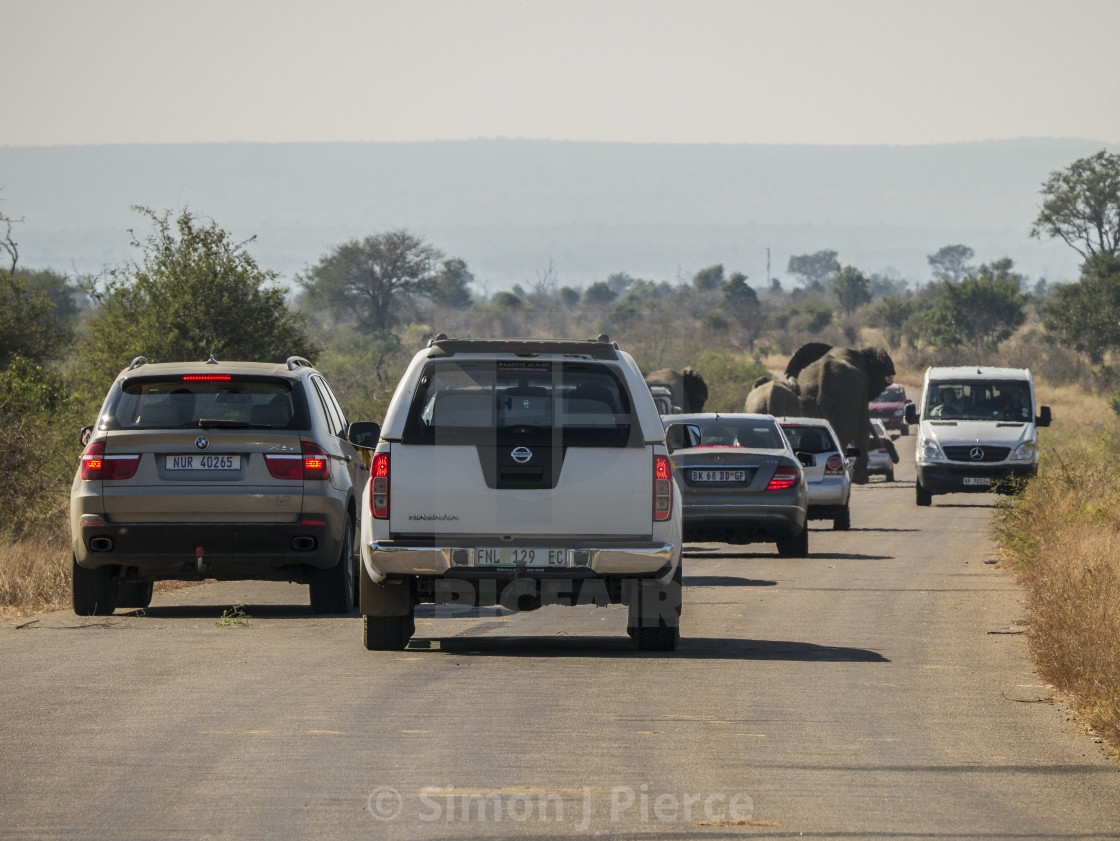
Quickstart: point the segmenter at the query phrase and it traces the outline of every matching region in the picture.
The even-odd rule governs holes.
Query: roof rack
[[[491,339],[451,339],[440,333],[428,343],[428,347],[435,351],[429,356],[447,356],[470,353],[503,353],[521,356],[534,356],[547,354],[585,356],[596,359],[617,360],[618,345],[604,333],[595,339],[582,340],[570,339],[539,339],[517,338]]]
[[[291,356],[286,361],[286,363],[288,370],[293,371],[299,367],[314,367],[310,361],[302,357],[296,356]]]
[[[143,356],[138,356],[133,359],[128,368],[128,370],[132,370],[147,363],[149,361]]]

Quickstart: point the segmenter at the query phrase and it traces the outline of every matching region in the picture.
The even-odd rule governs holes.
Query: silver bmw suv
[[[359,453],[347,439],[348,424],[338,402],[322,375],[306,360],[295,356],[280,364],[217,361],[150,364],[140,356],[114,380],[95,424],[81,431],[85,448],[72,486],[73,610],[80,615],[109,615],[117,608],[147,608],[155,580],[258,579],[308,583],[312,609],[318,613],[348,613],[356,603],[356,514],[366,475]]]

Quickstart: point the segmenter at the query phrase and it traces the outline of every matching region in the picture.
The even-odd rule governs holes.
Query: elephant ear
[[[806,367],[821,358],[833,347],[829,344],[817,342],[810,342],[803,345],[797,349],[791,357],[785,370],[786,377],[795,378]]]
[[[759,378],[752,384],[751,388],[752,390],[766,384],[771,381],[771,378],[767,376],[764,376]]]
[[[893,360],[887,351],[882,348],[868,347],[860,350],[865,359],[868,373],[868,380],[869,400],[879,394],[892,382],[896,373]]]
[[[686,392],[692,405],[692,411],[700,412],[708,397],[708,389],[706,384],[702,377],[692,367],[686,367],[682,372],[684,379]]]

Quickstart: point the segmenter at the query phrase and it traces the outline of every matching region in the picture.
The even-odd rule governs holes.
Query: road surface
[[[421,609],[414,643],[405,652],[366,652],[359,619],[311,615],[305,588],[271,583],[213,583],[160,595],[149,611],[98,619],[55,613],[0,624],[0,838],[133,839],[571,838],[674,839],[745,837],[1011,839],[1120,837],[1120,768],[1033,675],[1026,653],[1020,593],[1009,574],[995,567],[988,532],[994,496],[937,496],[931,509],[914,506],[912,436],[899,440],[898,481],[855,488],[851,532],[838,533],[814,523],[808,559],[781,559],[771,546],[688,545],[682,645],[672,656],[635,652],[624,632],[625,609],[551,607],[521,615],[488,608],[460,618]]]

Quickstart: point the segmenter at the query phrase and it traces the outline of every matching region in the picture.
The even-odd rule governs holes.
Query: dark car
[[[908,435],[909,429],[906,420],[906,406],[908,402],[904,386],[897,384],[891,384],[873,400],[869,402],[868,406],[870,417],[881,419],[888,432],[896,432],[902,435]]]
[[[347,440],[347,420],[326,381],[306,360],[295,357],[279,364],[216,361],[150,364],[141,356],[115,378],[94,425],[81,431],[85,448],[72,486],[73,609],[80,615],[111,614],[115,608],[145,607],[151,602],[153,582],[160,580],[253,579],[290,581],[309,584],[311,607],[318,613],[347,613],[356,603],[356,515],[367,476],[358,449]]]
[[[672,422],[690,427],[700,438],[689,442],[693,446],[677,449],[671,454],[681,488],[684,538],[690,540],[739,544],[774,541],[781,556],[802,557],[808,556],[808,492],[805,468],[772,416],[759,414],[704,414],[673,415]]]

